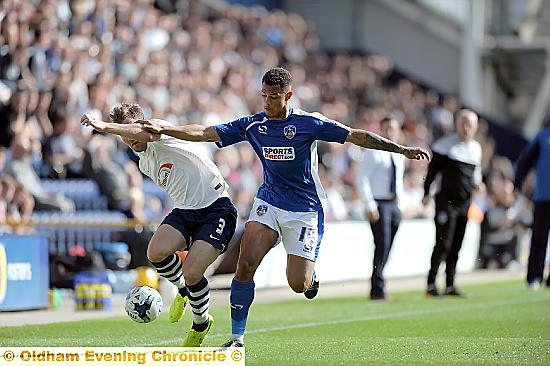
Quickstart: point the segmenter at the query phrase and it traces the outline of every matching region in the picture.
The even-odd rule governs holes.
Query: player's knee
[[[306,291],[309,285],[305,278],[288,278],[288,283],[290,287],[294,292],[298,293],[302,293]]]
[[[168,249],[164,249],[161,245],[156,244],[155,242],[151,242],[148,246],[147,251],[147,256],[149,260],[150,261],[154,263],[159,262],[163,260],[172,254]]]
[[[256,262],[245,258],[239,258],[239,259],[235,278],[239,281],[251,281],[257,268],[257,266]]]
[[[201,280],[204,274],[200,269],[199,266],[195,265],[189,261],[185,261],[183,264],[182,269],[186,284],[191,285],[195,284]]]

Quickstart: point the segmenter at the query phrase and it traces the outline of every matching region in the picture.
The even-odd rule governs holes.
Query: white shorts
[[[303,212],[297,212],[287,211],[276,207],[256,197],[248,221],[255,221],[264,224],[277,232],[279,236],[276,245],[282,241],[287,253],[315,261],[318,253],[324,227],[324,219],[322,211]]]

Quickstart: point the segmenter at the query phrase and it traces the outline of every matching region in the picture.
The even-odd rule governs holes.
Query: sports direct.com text
[[[295,152],[293,147],[262,147],[263,151],[263,155],[265,159],[270,160],[279,160],[283,161],[290,160],[295,160]]]

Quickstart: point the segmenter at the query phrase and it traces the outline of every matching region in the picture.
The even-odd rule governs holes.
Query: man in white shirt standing
[[[139,169],[169,193],[175,207],[163,221],[149,242],[147,253],[149,259],[159,274],[177,286],[179,290],[170,309],[169,318],[170,322],[178,322],[182,317],[188,301],[193,313],[193,323],[183,344],[184,347],[199,347],[213,324],[213,319],[209,312],[209,284],[204,275],[207,268],[225,250],[235,231],[237,212],[227,193],[228,186],[219,170],[211,160],[200,152],[196,145],[165,135],[156,134],[145,130],[140,122],[145,118],[139,104],[124,104],[114,107],[110,115],[111,123],[103,122],[86,113],[81,120],[82,125],[91,126],[96,130],[121,136],[123,142],[131,148],[140,158]],[[176,252],[186,247],[190,250],[183,264]],[[167,121],[155,120],[157,124],[170,125]]]
[[[403,155],[381,150],[364,149],[362,162],[357,174],[357,185],[360,196],[366,207],[366,214],[370,224],[374,239],[375,248],[374,253],[370,296],[370,300],[388,300],[385,290],[385,283],[383,272],[390,251],[401,220],[401,212],[397,202],[403,190],[403,180],[405,159]],[[385,117],[380,122],[380,135],[396,143],[400,135],[400,124],[395,118]]]

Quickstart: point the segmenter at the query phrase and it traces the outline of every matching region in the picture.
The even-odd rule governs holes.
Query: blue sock
[[[231,285],[230,301],[232,326],[232,338],[242,338],[244,336],[249,309],[254,299],[254,291],[255,285],[253,281],[249,282],[240,282],[234,279],[233,278]]]

